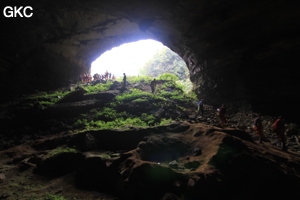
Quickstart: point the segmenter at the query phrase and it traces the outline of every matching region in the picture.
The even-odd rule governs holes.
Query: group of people
[[[103,74],[97,74],[99,73],[94,74],[93,78],[95,79],[93,80],[106,80],[106,81],[111,79],[115,80],[116,79],[115,75],[114,75],[111,73],[107,71]]]
[[[80,78],[81,82],[85,83],[89,83],[92,82],[92,76],[88,74],[84,74],[80,76]]]
[[[89,74],[84,74],[80,76],[81,82],[85,83],[89,83],[93,81],[102,80],[106,80],[104,81],[110,80],[114,80],[116,79],[115,75],[112,75],[114,74],[108,72],[107,70],[104,74],[99,74],[97,73],[93,75],[93,77]]]
[[[285,151],[287,150],[286,141],[285,131],[284,120],[282,117],[278,117],[273,124],[271,128],[274,133],[276,134],[278,141],[279,143],[280,141],[281,149]],[[256,133],[259,138],[259,142],[262,143],[266,138],[263,131],[263,125],[262,121],[261,116],[257,116],[259,117],[255,118],[253,128],[254,132]]]
[[[284,120],[282,117],[278,117],[271,127],[274,134],[275,133],[276,134],[278,141],[281,145],[281,149],[285,151],[287,150],[286,141],[285,131]],[[263,125],[262,121],[261,116],[257,116],[254,120],[253,130],[256,135],[258,136],[259,140],[260,144],[261,143],[266,140],[266,138],[263,132]],[[220,118],[220,123],[221,125],[225,125],[227,124],[227,120],[225,115],[226,113],[226,105],[222,104],[220,108],[217,109],[219,118]],[[204,112],[204,100],[202,99],[197,102],[198,107],[197,109],[198,111],[196,116],[199,115],[203,116]]]
[[[114,80],[117,78],[111,73],[107,71],[103,74],[97,74],[99,73],[94,74],[93,78],[95,79],[93,80],[106,80],[106,81],[111,79]]]
[[[217,109],[218,113],[218,117],[219,116],[221,121],[221,125],[225,125],[227,124],[227,120],[225,114],[226,113],[226,109],[225,104],[222,104],[220,108]],[[199,116],[197,115],[203,116],[204,114],[204,99],[200,99],[202,100],[197,101],[197,107],[198,105],[197,112],[197,113],[195,117]]]

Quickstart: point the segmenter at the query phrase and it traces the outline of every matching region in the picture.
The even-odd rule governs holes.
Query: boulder
[[[83,149],[81,150],[86,151],[93,150],[97,148],[98,144],[98,142],[96,138],[94,137],[89,133],[88,132],[85,136],[83,145]]]
[[[198,156],[202,154],[202,152],[201,148],[197,147],[193,149],[193,154],[194,156]]]
[[[169,167],[174,169],[178,169],[179,166],[177,161],[175,160],[174,160],[169,163]]]
[[[87,91],[80,87],[77,87],[79,88],[75,88],[77,89],[73,91],[66,95],[57,102],[58,104],[62,103],[75,102],[80,100]]]
[[[108,102],[112,100],[116,95],[112,93],[102,92],[101,93],[87,94],[81,97],[81,100],[89,100],[94,99],[99,100],[104,102]]]

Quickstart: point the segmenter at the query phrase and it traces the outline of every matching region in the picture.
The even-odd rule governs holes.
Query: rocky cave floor
[[[229,123],[225,126],[220,126],[216,111],[212,106],[205,105],[205,115],[196,117],[195,106],[187,105],[183,118],[179,120],[173,120],[170,124],[150,127],[129,127],[125,130],[114,129],[108,130],[75,130],[68,122],[74,122],[73,116],[83,111],[92,109],[101,105],[101,99],[92,99],[64,103],[40,114],[32,116],[30,112],[17,109],[19,114],[7,119],[11,109],[18,103],[12,102],[2,105],[1,120],[3,125],[1,129],[0,174],[0,199],[101,199],[105,200],[120,199],[162,199],[166,200],[187,199],[252,199],[258,197],[269,199],[294,197],[300,186],[300,145],[298,140],[299,130],[296,124],[287,123],[288,150],[284,152],[277,146],[276,137],[271,133],[270,128],[275,118],[271,116],[263,116],[264,130],[268,140],[260,144],[251,129],[254,112],[240,110],[236,113],[229,109],[227,115]],[[113,93],[118,93],[118,89],[101,93],[105,95]]]

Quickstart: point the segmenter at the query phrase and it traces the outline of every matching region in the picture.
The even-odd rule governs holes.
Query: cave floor
[[[15,126],[13,122],[10,122],[11,130],[5,130],[5,134],[0,134],[1,138],[0,165],[0,199],[61,199],[89,199],[116,200],[120,198],[115,192],[111,193],[80,189],[74,185],[75,177],[75,172],[71,172],[55,178],[48,178],[33,172],[38,164],[44,160],[56,149],[63,148],[61,151],[69,150],[72,139],[75,143],[81,140],[87,141],[87,138],[80,138],[83,133],[88,133],[95,136],[94,132],[84,132],[71,128],[69,129],[64,126],[62,131],[59,127],[51,127],[54,129],[40,130],[37,131],[28,125],[27,120],[21,127]],[[108,167],[127,152],[133,151],[148,137],[139,134],[151,130],[163,130],[158,133],[172,132],[179,133],[173,126],[180,126],[184,123],[188,123],[192,127],[211,126],[207,130],[223,129],[231,129],[245,132],[253,139],[260,154],[274,154],[285,157],[287,153],[293,157],[299,157],[300,147],[297,135],[288,135],[288,152],[282,152],[276,144],[276,138],[270,131],[268,127],[271,126],[273,118],[269,116],[264,116],[265,131],[268,141],[261,144],[258,143],[257,137],[252,131],[252,117],[254,113],[241,112],[231,113],[227,113],[228,123],[226,126],[221,126],[219,122],[219,118],[216,113],[216,109],[206,104],[204,116],[196,116],[196,106],[186,107],[185,112],[187,118],[171,122],[169,125],[141,129],[140,127],[130,127],[130,131],[137,131],[138,134],[126,139],[131,141],[131,145],[118,148],[120,144],[117,137],[109,139],[116,142],[111,149],[104,141],[103,145],[109,148],[92,150],[86,149],[82,151],[85,156],[97,156],[102,158]],[[100,106],[93,101],[80,101],[80,109],[93,109],[93,106]],[[184,174],[195,173],[195,171],[181,167],[172,170]],[[155,161],[155,163],[167,169],[171,160]],[[60,125],[62,119],[53,120],[50,118],[49,122]],[[177,160],[186,163],[186,155],[181,155]],[[9,118],[9,112],[5,114],[5,109],[3,109],[1,114]],[[118,130],[114,130],[113,135],[118,131],[126,135],[127,131]],[[73,108],[74,104],[67,104],[65,109]],[[34,122],[29,121],[31,126],[35,126]],[[57,111],[61,114],[61,106]],[[20,113],[25,116],[22,110],[20,109]],[[17,120],[22,124],[22,119]],[[3,108],[9,105],[2,105]],[[75,121],[70,120],[72,124]],[[49,112],[45,114],[49,115]],[[66,148],[67,143],[69,144]]]

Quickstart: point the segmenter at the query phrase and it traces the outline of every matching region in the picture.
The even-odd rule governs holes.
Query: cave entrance
[[[177,54],[161,43],[154,40],[149,39],[147,40],[140,40],[135,42],[122,44],[121,46],[115,47],[110,50],[105,52],[99,56],[96,60],[91,63],[91,69],[90,71],[92,76],[95,74],[104,75],[106,72],[111,73],[111,76],[119,77],[123,77],[123,73],[126,73],[127,76],[141,76],[146,75],[154,78],[166,73],[174,74],[179,78],[180,84],[185,85],[184,90],[189,91],[192,89],[192,84],[189,78],[189,72],[186,64],[182,58]]]

